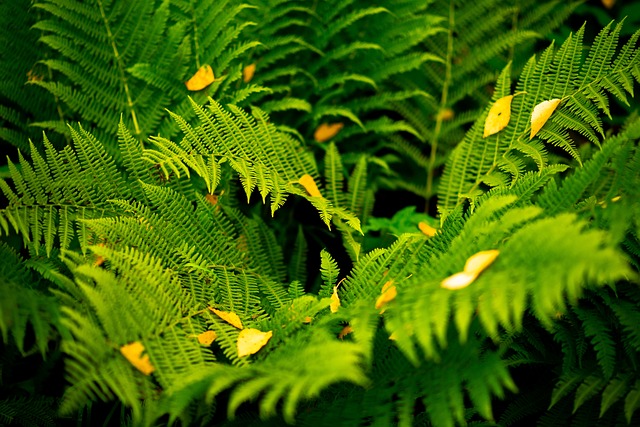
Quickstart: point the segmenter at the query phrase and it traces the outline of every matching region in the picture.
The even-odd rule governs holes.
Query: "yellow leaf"
[[[255,329],[248,328],[250,329],[243,329],[239,334],[237,341],[238,356],[243,357],[249,355],[254,354],[264,347],[272,336],[272,331],[265,332]]]
[[[464,268],[464,273],[479,275],[483,271],[490,265],[492,264],[499,254],[499,250],[488,250],[479,252],[471,256],[466,262]]]
[[[315,130],[314,135],[314,139],[318,142],[323,142],[327,141],[337,135],[339,131],[343,128],[344,124],[339,122],[334,124],[323,123]]]
[[[198,70],[185,84],[189,91],[198,91],[203,89],[211,84],[214,80],[214,76],[213,71],[210,65],[204,65],[198,69]]]
[[[145,375],[149,375],[156,369],[150,362],[148,355],[141,356],[145,349],[142,343],[136,340],[135,342],[121,346],[120,349],[121,354],[136,368]]]
[[[241,320],[238,315],[234,312],[228,312],[222,311],[208,306],[209,309],[221,318],[233,326],[239,329],[243,329],[243,326]]]
[[[544,101],[535,106],[533,112],[531,116],[531,130],[530,139],[532,139],[540,130],[548,120],[557,107],[561,100],[556,98],[550,100]]]
[[[440,119],[442,121],[447,121],[451,120],[455,117],[455,113],[453,109],[449,108],[444,108],[437,113],[436,119]]]
[[[332,313],[336,313],[337,312],[340,305],[340,300],[337,291],[337,287],[334,286],[333,291],[333,293],[331,297],[330,309]]]
[[[608,9],[612,9],[616,2],[616,0],[601,0],[602,3],[604,7]]]
[[[350,325],[346,325],[341,331],[338,335],[338,339],[342,339],[347,335],[354,331],[353,330]]]
[[[322,197],[320,192],[312,176],[308,174],[304,174],[299,180],[298,183],[302,185],[311,197]]]
[[[382,289],[381,294],[376,301],[375,308],[378,309],[394,299],[397,295],[397,290],[395,285],[393,285],[393,281],[389,280],[384,284]]]
[[[454,290],[461,289],[469,285],[476,279],[477,275],[464,272],[459,272],[448,277],[441,282],[441,287],[447,289]]]
[[[255,73],[256,68],[256,64],[252,62],[252,64],[246,66],[243,70],[243,80],[246,84],[247,83],[251,81]]]
[[[312,318],[310,316],[306,316],[303,321],[303,323],[309,324],[310,322],[311,324]]]
[[[197,336],[198,342],[203,345],[208,346],[217,338],[217,334],[213,331],[209,330],[202,333]]]
[[[491,108],[485,121],[483,137],[485,138],[498,132],[506,127],[509,123],[511,112],[511,102],[513,98],[513,95],[509,95],[496,100],[496,101]]]
[[[432,227],[425,222],[420,221],[422,222],[419,222],[418,227],[422,233],[428,237],[432,237],[436,235],[437,231],[438,230],[433,227]]]

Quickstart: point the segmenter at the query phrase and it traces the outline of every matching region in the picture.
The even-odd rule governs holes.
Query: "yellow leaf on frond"
[[[208,330],[198,335],[197,338],[199,343],[204,345],[207,346],[211,345],[216,338],[217,338],[217,334],[213,331],[212,330]]]
[[[198,91],[203,89],[213,83],[215,79],[213,71],[210,65],[204,65],[198,69],[198,70],[185,84],[189,91]]]
[[[438,230],[429,225],[425,222],[420,222],[418,223],[418,227],[423,234],[428,237],[432,237],[436,235],[437,231]]]
[[[531,128],[530,139],[532,139],[540,130],[548,120],[555,110],[561,101],[561,99],[555,99],[544,101],[535,106],[533,112],[531,116]]]
[[[314,137],[315,141],[320,142],[324,142],[329,140],[338,134],[341,129],[343,128],[344,124],[339,122],[330,124],[327,123],[323,123],[317,127],[314,133]]]
[[[244,329],[238,334],[237,344],[238,356],[243,357],[249,355],[254,354],[264,347],[272,336],[272,331],[265,332],[255,329],[248,328],[250,329]]]
[[[149,375],[154,372],[155,368],[150,362],[149,356],[145,354],[144,357],[142,354],[145,349],[144,345],[140,341],[135,341],[135,342],[121,346],[120,349],[121,354],[136,368],[145,375]]]
[[[331,297],[330,309],[332,313],[336,313],[337,312],[339,307],[340,307],[340,301],[339,297],[337,293],[337,288],[338,287],[334,286],[333,291],[333,293]]]
[[[474,274],[479,275],[483,271],[490,265],[492,264],[499,254],[499,250],[488,250],[479,252],[471,256],[466,262],[464,268],[464,272],[470,274]]]
[[[476,279],[477,275],[464,272],[460,272],[452,275],[448,277],[441,282],[441,287],[446,289],[455,290],[464,288],[468,286]]]
[[[252,64],[246,66],[243,70],[243,80],[246,84],[247,83],[251,81],[255,73],[256,68],[256,64],[252,62]]]
[[[506,127],[510,121],[511,111],[511,103],[514,95],[508,95],[497,100],[490,109],[486,119],[485,120],[483,138],[485,138],[498,132]]]
[[[382,307],[386,304],[394,299],[397,295],[397,290],[395,285],[393,285],[393,280],[389,280],[382,286],[381,295],[377,299],[375,304],[375,308],[378,309]]]
[[[241,320],[238,315],[234,312],[228,312],[222,311],[208,306],[209,309],[222,319],[233,326],[239,329],[243,329],[243,326]]]
[[[308,174],[304,174],[299,180],[298,183],[302,185],[311,197],[322,197],[322,196],[312,176]]]

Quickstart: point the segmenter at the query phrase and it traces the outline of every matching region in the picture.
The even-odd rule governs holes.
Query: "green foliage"
[[[395,425],[515,425],[529,418],[541,425],[634,425],[640,415],[640,299],[638,268],[640,264],[640,125],[634,93],[640,77],[639,30],[622,19],[604,22],[602,31],[574,17],[593,10],[573,2],[421,1],[171,1],[153,2],[46,0],[30,5],[18,1],[0,5],[0,17],[18,37],[3,36],[7,54],[0,59],[0,140],[11,149],[0,172],[0,327],[0,423],[9,425],[96,424],[118,420],[123,425],[290,425],[313,426]],[[493,102],[514,93],[509,125],[485,139],[480,134]],[[540,102],[555,98],[561,103],[534,138],[529,138],[532,111]],[[189,93],[184,83],[204,64],[211,65],[216,78],[208,87]],[[243,354],[246,333],[269,332],[268,338]],[[325,124],[339,124],[338,132],[325,140],[315,133]],[[497,256],[490,262],[478,261],[487,252]],[[237,316],[242,325],[226,320],[224,314]]]

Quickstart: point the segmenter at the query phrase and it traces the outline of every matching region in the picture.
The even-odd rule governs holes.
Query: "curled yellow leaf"
[[[483,137],[485,138],[498,132],[506,127],[510,121],[511,109],[511,103],[514,95],[507,95],[497,100],[490,109],[486,119],[485,120]]]
[[[208,307],[211,311],[215,313],[217,316],[226,321],[226,322],[239,329],[243,329],[243,326],[241,320],[238,315],[234,312],[227,312],[223,311],[210,307]]]
[[[483,271],[490,265],[492,264],[499,254],[499,250],[485,250],[477,253],[471,256],[466,262],[464,268],[464,272],[466,273],[478,275]]]
[[[311,197],[322,197],[322,196],[312,176],[308,174],[304,174],[299,180],[298,183],[302,185]]]
[[[255,73],[256,68],[256,64],[252,62],[252,64],[246,66],[243,70],[243,80],[246,84],[247,83],[251,81]]]
[[[423,234],[428,237],[432,237],[436,235],[437,231],[438,230],[429,225],[425,222],[420,222],[418,223],[418,227]]]
[[[338,134],[341,129],[343,128],[344,124],[339,122],[330,124],[326,123],[323,123],[317,127],[314,133],[314,139],[318,142],[324,142],[329,140]]]
[[[393,280],[389,280],[382,286],[381,295],[377,299],[375,304],[375,308],[378,309],[382,307],[386,304],[394,299],[397,295],[397,290],[395,285],[393,285]]]
[[[272,336],[272,331],[265,332],[255,329],[250,328],[241,330],[238,336],[237,343],[238,356],[243,357],[249,355],[254,354],[264,347]]]
[[[531,128],[530,139],[532,139],[540,130],[548,120],[555,110],[561,101],[561,99],[554,99],[548,100],[540,103],[535,106],[531,116]]]
[[[448,277],[441,282],[441,287],[446,289],[455,290],[464,288],[468,286],[476,279],[477,276],[478,275],[464,272],[460,272],[452,275]]]
[[[337,287],[334,286],[333,291],[333,293],[331,297],[330,309],[332,313],[336,313],[337,312],[339,307],[340,307],[340,300],[337,291]]]
[[[198,69],[198,70],[185,84],[189,91],[198,91],[203,89],[211,84],[215,80],[213,71],[210,65],[204,65]]]
[[[209,330],[197,335],[198,342],[203,345],[207,346],[211,345],[216,338],[217,338],[217,334],[213,331]]]
[[[154,372],[155,368],[151,363],[148,355],[142,355],[145,349],[144,345],[140,341],[136,341],[129,344],[124,345],[120,347],[120,351],[123,356],[136,368],[145,375],[149,375]]]

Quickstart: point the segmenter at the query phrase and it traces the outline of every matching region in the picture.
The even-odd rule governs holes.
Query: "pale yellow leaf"
[[[254,354],[264,347],[272,336],[272,331],[265,332],[255,329],[250,328],[241,330],[238,336],[237,343],[238,356],[243,357],[249,355]]]
[[[555,110],[561,101],[561,99],[555,99],[544,101],[535,106],[533,112],[531,116],[531,130],[530,139],[532,139],[540,130],[548,120]]]
[[[120,351],[123,356],[136,368],[145,375],[149,375],[154,372],[155,368],[150,362],[149,356],[145,354],[144,357],[142,354],[145,349],[143,343],[136,341],[129,344],[124,345],[120,347]]]
[[[252,62],[252,64],[246,66],[243,70],[243,80],[246,84],[247,83],[251,81],[255,73],[256,68],[256,64]]]
[[[198,69],[198,70],[185,84],[188,90],[193,91],[198,91],[203,89],[211,84],[215,80],[213,71],[210,65],[204,65]]]
[[[397,290],[395,285],[393,285],[393,281],[391,280],[386,282],[382,289],[381,294],[377,299],[375,304],[375,308],[378,309],[382,307],[386,304],[394,299],[397,295]]]
[[[436,235],[437,231],[438,230],[424,222],[420,221],[422,222],[419,222],[418,227],[423,234],[428,237],[432,237]]]
[[[340,307],[340,300],[337,291],[337,287],[333,287],[333,293],[331,297],[330,309],[332,313],[336,313],[337,312],[339,307]]]
[[[344,124],[339,122],[337,123],[331,123],[333,124],[323,123],[317,127],[314,133],[314,139],[318,142],[324,142],[329,140],[335,136],[343,128]]]
[[[511,103],[514,95],[508,95],[497,100],[496,101],[491,108],[485,121],[483,137],[485,138],[498,132],[503,129],[508,125],[511,114]]]
[[[308,174],[304,174],[299,180],[298,183],[302,185],[311,197],[322,197],[320,192],[312,176]]]
[[[209,309],[217,315],[228,323],[235,327],[239,329],[243,329],[243,326],[241,320],[238,315],[234,312],[227,312],[215,309],[216,308],[209,307]]]
[[[459,272],[448,277],[441,282],[441,287],[447,289],[454,290],[461,289],[469,285],[476,279],[477,275],[464,272]]]
[[[203,345],[208,346],[217,338],[217,334],[213,331],[209,330],[202,333],[197,336],[198,342]]]
[[[464,273],[479,275],[483,271],[490,265],[492,264],[499,254],[499,250],[485,250],[477,253],[471,256],[466,262],[464,268]]]

